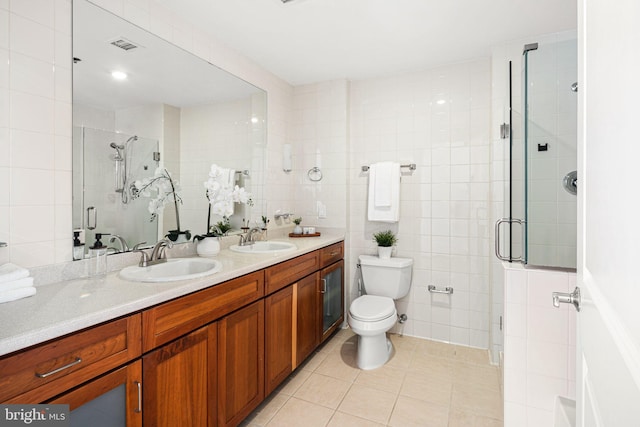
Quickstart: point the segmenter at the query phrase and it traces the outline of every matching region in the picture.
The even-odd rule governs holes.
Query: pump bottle
[[[73,233],[73,259],[76,260],[80,260],[84,259],[84,251],[85,247],[84,243],[82,243],[80,239],[80,235],[81,231],[79,230],[74,230]]]
[[[96,233],[95,236],[96,241],[94,243],[89,249],[89,276],[94,277],[101,277],[106,275],[107,269],[107,246],[102,243],[101,240],[102,236],[110,234],[108,233]]]

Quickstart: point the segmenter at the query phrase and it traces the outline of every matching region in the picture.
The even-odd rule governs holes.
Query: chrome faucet
[[[253,227],[244,234],[245,235],[241,234],[238,236],[240,237],[239,246],[246,246],[254,244],[256,240],[255,241],[254,235],[257,233],[262,233],[262,228],[258,227]]]
[[[173,242],[166,238],[159,240],[153,248],[147,265],[159,264],[158,263],[166,262],[166,256],[165,249],[169,247],[169,249],[173,247]]]
[[[119,241],[121,247],[121,251],[118,252],[128,252],[130,249],[127,244],[124,238],[119,235],[115,234],[113,234],[109,239],[109,243],[114,243],[116,240]]]
[[[250,243],[248,244],[252,244],[256,241],[254,235],[257,233],[262,233],[262,229],[259,227],[252,227],[247,233],[247,235],[246,240]]]

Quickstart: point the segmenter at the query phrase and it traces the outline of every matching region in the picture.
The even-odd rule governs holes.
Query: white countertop
[[[197,279],[160,283],[147,283],[127,281],[120,278],[117,271],[107,274],[106,278],[98,279],[83,278],[45,285],[37,287],[37,292],[34,296],[0,305],[0,356],[132,313],[267,267],[344,240],[344,235],[323,235],[318,237],[270,239],[276,241],[289,241],[296,245],[298,249],[278,254],[242,254],[224,248],[215,258],[224,265],[221,271],[212,275]]]

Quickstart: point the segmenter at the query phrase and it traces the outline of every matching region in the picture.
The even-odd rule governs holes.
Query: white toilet
[[[348,323],[353,331],[358,335],[357,364],[360,369],[367,370],[375,369],[385,364],[388,360],[393,348],[391,342],[387,339],[386,332],[394,326],[398,319],[394,300],[402,298],[410,291],[413,259],[393,257],[388,259],[382,259],[376,256],[362,255],[359,258],[365,295],[356,298],[350,305],[348,316]]]

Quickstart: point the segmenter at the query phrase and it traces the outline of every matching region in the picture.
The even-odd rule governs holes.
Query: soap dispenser
[[[96,233],[95,236],[96,241],[94,243],[89,249],[89,275],[93,277],[98,277],[106,275],[107,269],[107,246],[102,243],[101,240],[102,236],[111,234],[109,233]]]
[[[84,243],[82,243],[80,239],[80,235],[81,231],[79,230],[74,230],[73,233],[73,259],[76,260],[80,260],[84,259],[84,251],[85,247]]]

